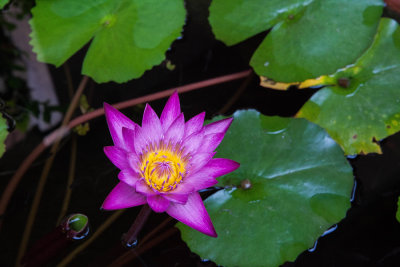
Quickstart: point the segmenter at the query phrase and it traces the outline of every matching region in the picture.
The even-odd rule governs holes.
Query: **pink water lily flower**
[[[104,104],[105,114],[114,145],[104,147],[104,152],[114,165],[121,170],[118,176],[120,181],[105,199],[102,208],[108,210],[121,209],[141,205],[146,203],[156,212],[166,212],[172,217],[193,228],[207,235],[216,237],[217,235],[207,212],[198,191],[218,184],[215,178],[231,172],[239,167],[238,163],[228,159],[214,158],[215,150],[222,140],[233,119],[228,118],[203,126],[205,113],[200,113],[185,123],[184,116],[181,112],[178,95],[176,91],[169,99],[159,118],[152,108],[147,104],[145,108],[141,127],[108,104]]]

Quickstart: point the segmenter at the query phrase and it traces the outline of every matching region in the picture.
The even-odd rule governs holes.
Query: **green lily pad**
[[[224,41],[228,45],[233,45],[267,29],[274,27],[253,55],[250,64],[258,74],[282,82],[297,82],[331,73],[354,62],[371,44],[382,12],[383,0],[285,0],[255,0],[251,1],[235,0],[213,0],[210,9],[210,22],[217,39]]]
[[[0,9],[2,9],[9,1],[10,0],[0,0]]]
[[[8,134],[8,132],[7,128],[8,128],[6,119],[3,118],[1,114],[0,116],[0,158],[3,155],[6,149],[4,142]]]
[[[396,218],[399,223],[400,223],[400,196],[398,199],[397,205]]]
[[[205,204],[218,234],[217,238],[208,237],[178,222],[182,237],[192,251],[223,266],[278,266],[286,261],[292,261],[304,250],[310,248],[322,233],[345,216],[350,204],[349,200],[353,184],[352,169],[345,158],[341,149],[321,127],[302,119],[296,119],[264,116],[255,111],[239,111],[234,114],[234,120],[223,141],[217,149],[217,157],[229,158],[238,161],[241,165],[238,170],[219,179],[219,186],[226,187],[205,199]],[[250,181],[251,189],[239,185],[246,179]]]
[[[376,36],[372,45],[366,52],[355,64],[332,75],[333,79],[337,80],[337,84],[342,83],[344,87],[336,86],[326,87],[315,93],[296,116],[306,118],[326,129],[333,139],[341,145],[346,154],[364,154],[373,152],[381,153],[381,149],[377,141],[397,132],[400,131],[400,93],[399,89],[400,79],[400,29],[394,20],[383,18],[380,23]]]
[[[83,63],[82,73],[91,77],[98,82],[105,82],[110,81],[123,82],[139,77],[147,70],[160,63],[164,60],[166,51],[174,40],[180,36],[185,18],[185,12],[183,0],[125,0],[118,1],[108,0],[60,0],[52,1],[40,0],[32,10],[33,16],[30,22],[32,28],[31,41],[33,49],[40,61],[53,64],[59,66],[91,40],[91,43]]]

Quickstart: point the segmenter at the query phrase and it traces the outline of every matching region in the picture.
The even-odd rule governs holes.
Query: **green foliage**
[[[289,82],[296,82],[326,74],[330,74],[343,67],[354,62],[370,45],[374,36],[382,10],[383,0],[286,0],[255,0],[251,1],[233,0],[213,0],[210,9],[210,22],[216,37],[229,45],[233,45],[261,32],[273,27],[270,32],[252,56],[251,65],[259,75],[266,76],[276,81]]]
[[[185,12],[183,0],[137,0],[133,1],[93,0],[60,0],[52,1],[38,0],[36,7],[32,9],[33,17],[30,22],[32,29],[32,46],[40,61],[53,64],[59,66],[90,41],[90,45],[83,63],[82,73],[91,77],[98,82],[105,82],[109,81],[124,82],[141,76],[145,71],[162,62],[166,58],[164,54],[171,44],[181,33],[185,18]]]
[[[376,152],[380,154],[381,150],[378,141],[400,130],[400,96],[398,86],[400,82],[400,29],[394,20],[382,18],[372,46],[366,52],[355,64],[332,75],[339,85],[326,87],[317,92],[300,110],[298,117],[306,118],[326,129],[333,139],[341,145],[346,154],[352,154]]]
[[[400,207],[399,209],[400,205],[400,197],[398,198],[397,207],[396,218],[399,223],[400,223]]]
[[[220,179],[218,185],[226,187],[206,199],[205,204],[218,234],[218,238],[210,238],[180,223],[178,227],[191,250],[203,258],[210,259],[223,266],[278,266],[286,261],[294,260],[303,250],[312,247],[315,241],[324,231],[344,217],[350,205],[349,199],[353,183],[352,169],[338,146],[323,129],[305,120],[263,116],[255,111],[239,111],[234,114],[235,120],[218,149],[216,157],[231,158],[241,163],[241,167],[236,171]],[[252,188],[246,189],[241,182],[248,179]]]
[[[8,132],[7,128],[8,128],[6,119],[1,116],[0,114],[0,158],[3,155],[6,149],[4,142],[8,134]]]
[[[2,9],[9,1],[10,0],[0,0],[0,9]]]

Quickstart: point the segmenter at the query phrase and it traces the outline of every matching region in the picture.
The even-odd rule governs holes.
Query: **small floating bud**
[[[62,222],[62,227],[63,231],[67,234],[67,238],[72,239],[78,240],[86,237],[89,231],[88,221],[88,217],[84,214],[76,213],[77,214],[72,214],[66,217],[63,223]]]

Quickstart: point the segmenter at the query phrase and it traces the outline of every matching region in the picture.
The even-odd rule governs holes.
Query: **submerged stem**
[[[18,254],[17,259],[16,265],[19,267],[22,256],[24,255],[27,248],[35,217],[37,212],[45,184],[51,168],[62,137],[63,136],[58,136],[52,146],[50,150],[50,157],[46,161],[45,165],[42,172],[32,205],[27,221]],[[70,121],[75,110],[79,103],[80,96],[85,88],[89,78],[86,76],[84,76],[76,92],[66,113],[62,123],[62,127],[66,127]]]
[[[65,216],[68,210],[68,208],[72,192],[72,185],[74,181],[76,165],[77,149],[77,136],[73,134],[72,138],[71,145],[70,166],[68,175],[68,179],[66,187],[64,199],[62,208],[60,212],[60,214],[58,218],[58,225],[62,220]]]
[[[147,220],[151,212],[151,208],[147,205],[143,205],[141,209],[134,222],[129,229],[128,232],[123,235],[122,240],[123,245],[129,248],[137,245],[137,237],[144,224]]]

